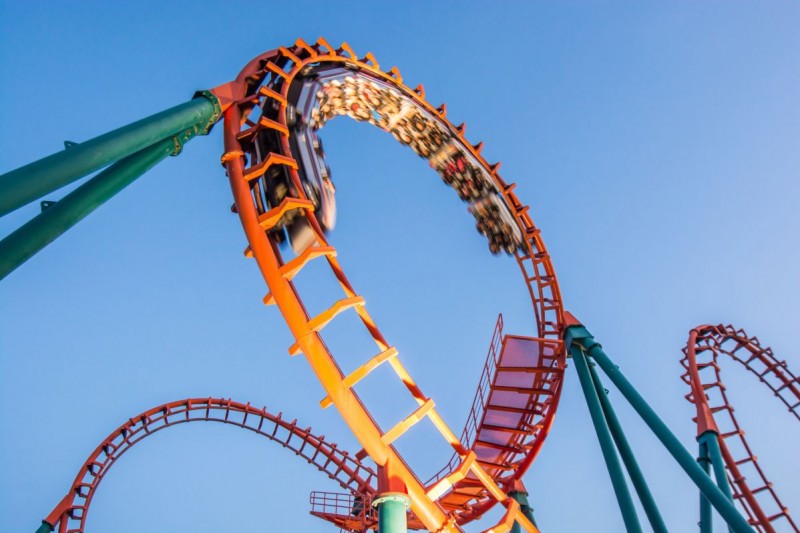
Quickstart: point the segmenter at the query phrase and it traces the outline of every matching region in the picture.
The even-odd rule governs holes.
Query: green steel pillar
[[[43,521],[40,527],[37,529],[35,533],[50,533],[54,531],[54,529],[51,525],[44,521]]]
[[[627,532],[642,532],[636,511],[614,444],[598,395],[591,377],[583,347],[577,344],[571,344],[569,352],[573,359],[597,435],[625,525]]]
[[[675,436],[613,363],[585,327],[578,325],[566,328],[565,342],[568,347],[577,344],[588,351],[588,355],[594,359],[674,458],[707,498],[735,533],[755,533],[747,521],[737,510],[733,504],[703,470]]]
[[[177,150],[180,146],[179,141],[169,137],[117,162],[88,181],[5,238],[0,243],[0,280],[55,239],[162,160]]]
[[[594,364],[590,364],[589,368],[593,382],[599,396],[600,402],[613,438],[625,466],[650,523],[654,533],[669,533],[631,448],[605,390],[595,369]]]
[[[712,533],[713,524],[712,523],[712,512],[709,500],[700,492],[700,521],[699,523],[700,533]],[[710,458],[707,445],[698,436],[699,450],[699,456],[697,460],[701,467],[702,467],[706,474],[710,474]]]
[[[699,441],[705,445],[710,459],[717,485],[725,495],[729,501],[733,502],[733,498],[730,486],[728,480],[721,451],[719,444],[718,435],[715,431],[706,431],[699,437]]]
[[[220,102],[212,93],[203,90],[192,100],[79,144],[73,144],[61,151],[4,174],[0,175],[0,217],[22,206],[62,187],[78,179],[164,139],[189,131],[193,134],[205,134],[221,114]]]
[[[531,507],[527,498],[528,493],[520,490],[513,490],[508,492],[509,496],[519,503],[521,511],[532,524],[538,528],[533,513],[533,508]],[[511,533],[522,533],[522,528],[516,520],[513,526],[512,525]]]
[[[373,500],[372,506],[377,507],[378,513],[378,533],[407,533],[407,510],[410,504],[410,500],[407,495],[400,493],[393,493],[385,493]]]

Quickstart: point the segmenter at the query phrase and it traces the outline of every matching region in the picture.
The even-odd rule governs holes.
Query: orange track
[[[245,255],[254,257],[269,289],[264,301],[278,306],[297,342],[289,349],[291,354],[303,353],[327,394],[322,405],[333,404],[379,469],[379,492],[407,492],[414,513],[429,531],[458,531],[459,515],[439,504],[439,498],[469,475],[479,483],[486,495],[507,508],[503,520],[488,531],[506,532],[516,520],[529,532],[539,531],[521,513],[518,505],[495,480],[441,418],[432,399],[423,393],[401,363],[396,350],[383,336],[367,311],[365,302],[347,279],[335,254],[313,216],[307,216],[316,234],[316,241],[307,252],[286,262],[267,232],[288,210],[301,209],[308,215],[313,209],[304,194],[289,144],[289,132],[286,126],[287,91],[291,81],[305,65],[318,62],[351,64],[394,86],[405,96],[445,121],[446,106],[435,109],[424,101],[424,88],[410,89],[402,84],[402,78],[395,67],[384,73],[371,53],[359,59],[345,42],[336,50],[322,38],[312,46],[299,39],[294,46],[270,51],[250,61],[232,85],[234,102],[225,113],[223,164],[226,168],[238,213],[249,243]],[[463,137],[464,125],[457,128],[446,122],[462,144],[481,164],[500,191],[525,238],[525,252],[517,252],[516,256],[532,298],[539,337],[559,343],[563,317],[560,293],[550,258],[525,206],[513,193],[514,184],[508,185],[497,173],[498,165],[491,165],[480,156],[481,143],[471,146]],[[431,486],[425,486],[391,444],[424,417],[430,420],[459,457],[459,463],[450,474]],[[382,363],[388,363],[420,407],[389,430],[381,429],[351,387]],[[339,313],[354,310],[378,347],[375,357],[348,376],[344,375],[318,333]],[[322,257],[326,260],[343,292],[343,297],[318,316],[309,316],[292,281],[292,276],[309,262]],[[268,213],[259,213],[251,192],[251,183],[273,165],[287,165],[300,198],[288,199]],[[282,154],[270,154],[261,162],[246,168],[246,153],[251,153],[253,136],[265,128],[279,133],[283,147]],[[263,103],[269,99],[280,107],[278,122],[257,117]],[[528,467],[546,434],[540,431],[520,474]],[[564,369],[564,349],[558,344],[558,367]],[[548,404],[554,413],[558,401]]]
[[[371,495],[374,491],[375,472],[322,437],[311,434],[310,429],[297,426],[297,421],[284,420],[280,414],[274,415],[262,409],[228,399],[198,398],[173,402],[156,407],[131,418],[108,436],[94,451],[81,468],[67,494],[51,512],[44,521],[62,533],[80,533],[84,531],[89,508],[98,486],[111,467],[127,450],[147,437],[163,429],[186,423],[207,421],[218,422],[248,430],[263,436],[302,457],[352,493]]]
[[[776,531],[774,524],[781,520],[796,533],[800,531],[763,471],[745,438],[745,434],[734,414],[734,409],[728,399],[718,360],[720,354],[728,356],[754,374],[784,403],[795,417],[800,421],[800,380],[789,371],[785,362],[776,360],[771,349],[762,347],[756,337],[748,337],[743,330],[721,325],[716,326],[704,325],[692,330],[684,352],[685,356],[682,363],[686,371],[681,377],[691,388],[691,393],[685,397],[697,407],[698,436],[709,431],[716,433],[735,498],[743,507],[751,524],[761,532],[772,533]],[[754,481],[758,486],[751,486],[746,480],[745,472]]]

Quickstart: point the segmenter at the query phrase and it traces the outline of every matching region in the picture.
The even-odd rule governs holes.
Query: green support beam
[[[39,528],[37,529],[35,533],[50,533],[54,531],[54,529],[51,525],[46,522],[43,521]]]
[[[593,364],[589,364],[589,368],[593,382],[598,394],[603,411],[613,438],[631,480],[650,523],[654,533],[669,533],[661,515],[623,430],[622,426],[617,417],[612,405],[596,371]]]
[[[212,93],[205,91],[200,93],[192,100],[87,141],[72,145],[61,151],[4,174],[0,175],[0,217],[93,172],[167,138],[182,134],[205,134],[221,114],[220,102]]]
[[[700,521],[699,523],[700,533],[712,533],[713,526],[712,519],[712,509],[709,500],[700,492]],[[697,460],[700,465],[706,474],[710,475],[710,466],[711,460],[708,451],[707,445],[702,441],[700,436],[698,436],[699,450],[699,456]]]
[[[581,325],[575,325],[567,328],[565,332],[565,342],[567,346],[579,345],[592,357],[653,432],[696,485],[709,500],[713,506],[735,533],[755,533],[747,521],[737,510],[733,504],[696,462],[692,456],[647,403],[644,399],[607,356],[585,327]]]
[[[719,443],[718,434],[714,431],[706,431],[698,437],[699,442],[705,446],[710,459],[717,485],[729,501],[733,502],[732,492],[728,480],[722,454]]]
[[[586,400],[616,496],[623,518],[627,533],[641,533],[642,531],[634,504],[627,484],[601,404],[590,373],[583,347],[578,344],[572,344],[569,348],[569,352],[573,359]]]
[[[97,175],[48,208],[21,227],[0,241],[0,280],[5,277],[16,268],[143,174],[176,150],[176,140],[168,138],[144,149],[119,161]]]
[[[519,490],[513,490],[508,492],[509,496],[519,503],[520,509],[525,516],[532,524],[538,528],[533,513],[533,509],[530,505],[527,497],[529,493]],[[511,533],[522,533],[523,530],[521,525],[515,521],[511,529]]]
[[[399,493],[386,493],[381,495],[373,501],[372,506],[377,507],[378,513],[378,533],[407,533],[407,510],[410,504],[410,500],[407,495]]]

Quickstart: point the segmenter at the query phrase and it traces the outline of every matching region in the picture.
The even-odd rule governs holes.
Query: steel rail
[[[774,523],[783,518],[794,532],[800,531],[758,462],[735,415],[722,379],[719,356],[724,355],[741,364],[771,390],[796,418],[800,421],[800,380],[791,373],[785,361],[777,361],[771,348],[761,346],[756,337],[749,337],[743,330],[721,324],[716,326],[704,325],[691,330],[687,344],[683,349],[684,357],[681,362],[686,371],[680,378],[690,386],[691,392],[685,396],[697,409],[696,421],[698,437],[708,439],[710,433],[717,442],[728,474],[734,498],[744,509],[751,524],[761,532],[770,533],[775,531]],[[756,477],[758,486],[752,487],[741,470],[749,464],[752,468],[750,474]],[[744,457],[734,457],[733,449],[743,450]],[[776,511],[768,513],[764,505],[770,505]],[[728,445],[736,440],[737,446]]]
[[[192,398],[163,404],[131,418],[106,437],[83,464],[66,495],[44,520],[37,533],[53,531],[58,526],[58,533],[83,533],[90,505],[100,483],[109,470],[127,450],[144,439],[163,429],[190,422],[218,422],[248,430],[263,436],[300,456],[351,493],[371,498],[375,491],[376,474],[374,470],[321,436],[314,435],[310,429],[298,426],[296,420],[291,421],[270,413],[264,408],[258,408],[228,399],[214,398]]]
[[[353,390],[344,384],[345,377],[318,334],[325,324],[344,310],[355,309],[383,355],[390,347],[367,312],[363,302],[349,282],[313,216],[307,218],[316,235],[315,257],[325,257],[346,297],[317,318],[309,316],[294,285],[281,269],[285,263],[276,245],[266,232],[287,209],[304,209],[308,215],[311,211],[290,149],[286,115],[288,86],[301,69],[310,64],[333,63],[355,67],[387,83],[446,123],[464,149],[476,159],[489,175],[509,208],[525,238],[525,251],[515,253],[532,298],[539,337],[558,341],[563,320],[560,292],[551,262],[538,231],[524,206],[497,172],[498,165],[490,165],[480,154],[482,143],[472,146],[463,137],[464,126],[454,127],[446,118],[446,106],[435,109],[423,100],[424,88],[410,89],[402,84],[402,78],[395,67],[385,74],[371,53],[359,60],[345,42],[336,50],[322,39],[311,46],[299,39],[294,46],[270,52],[250,62],[236,79],[243,89],[225,115],[225,150],[222,159],[227,171],[238,212],[250,245],[245,253],[255,258],[270,291],[264,302],[278,305],[296,341],[290,353],[303,353],[328,394],[328,400],[335,405],[369,456],[408,492],[415,513],[430,530],[455,530],[457,517],[444,511],[429,494],[435,487],[425,487],[391,445],[387,443],[389,433],[383,433]],[[507,507],[506,517],[493,531],[508,531],[516,515],[527,531],[536,531],[535,527],[520,513],[519,507],[470,456],[468,450],[438,415],[431,400],[422,393],[395,355],[386,358],[421,408],[403,423],[400,434],[423,416],[429,418],[462,459],[460,466],[447,481],[451,484],[464,478],[467,473],[474,475],[492,496]],[[259,213],[252,196],[250,180],[261,175],[272,165],[285,165],[300,196],[279,208],[277,213]],[[258,164],[247,166],[248,136],[266,129],[278,132],[283,153],[266,155]],[[278,107],[277,121],[259,115],[266,100]],[[299,258],[302,267],[311,257]]]

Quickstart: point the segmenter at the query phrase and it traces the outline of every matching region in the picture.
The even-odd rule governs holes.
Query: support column
[[[43,521],[39,528],[37,529],[35,533],[50,533],[54,531],[54,528],[48,523],[44,521]]]
[[[508,492],[509,496],[519,503],[520,509],[525,516],[532,524],[538,528],[534,517],[533,510],[529,503],[527,496],[528,496],[528,492],[521,488],[519,490],[515,488],[515,489]],[[524,531],[516,520],[513,526],[512,525],[511,533],[521,533]]]
[[[624,433],[622,426],[618,419],[611,403],[595,369],[594,364],[590,363],[589,370],[613,438],[631,480],[650,523],[654,533],[669,533],[636,459]]]
[[[573,359],[597,435],[625,525],[627,531],[641,533],[642,531],[631,495],[616,452],[610,431],[601,406],[597,391],[592,380],[583,348],[577,344],[571,344],[569,352]]]
[[[565,342],[567,346],[579,345],[588,351],[588,355],[594,359],[665,447],[711,503],[735,533],[754,533],[748,522],[696,462],[692,456],[624,376],[608,357],[586,328],[579,324],[570,326],[565,330]]]
[[[410,505],[410,499],[406,494],[400,493],[384,493],[373,500],[372,506],[377,508],[378,514],[378,533],[407,533],[407,510]]]
[[[171,138],[167,138],[117,162],[88,181],[5,238],[0,243],[0,280],[16,268],[127,186],[151,168],[174,152],[179,144]]]
[[[712,533],[713,524],[712,521],[712,512],[709,500],[700,492],[700,521],[699,523],[700,533]],[[710,474],[710,465],[711,461],[708,452],[708,446],[702,441],[700,436],[698,436],[699,452],[698,462],[706,474]]]
[[[211,92],[205,91],[192,100],[87,141],[71,145],[66,149],[4,174],[0,175],[0,217],[10,212],[93,172],[162,140],[191,130],[192,134],[205,134],[222,113],[219,101]]]

